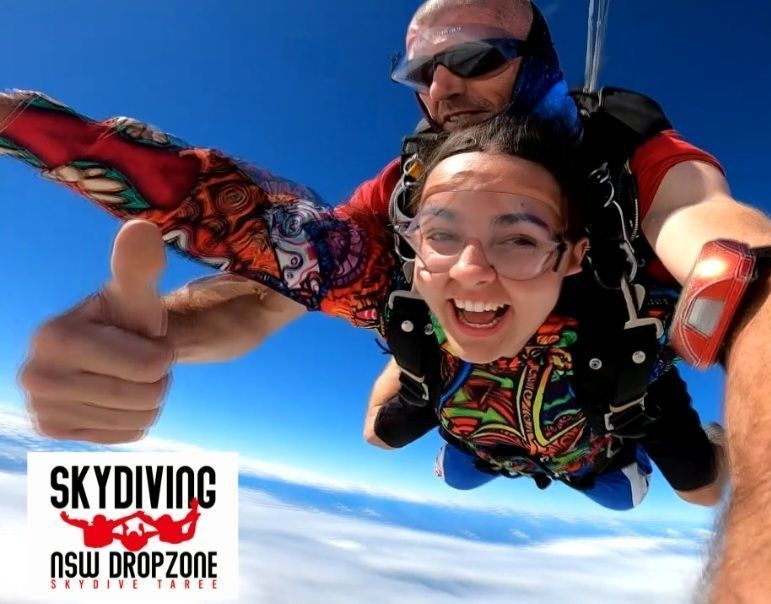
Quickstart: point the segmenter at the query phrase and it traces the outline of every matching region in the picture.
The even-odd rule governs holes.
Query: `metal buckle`
[[[611,405],[609,407],[610,411],[604,415],[605,426],[608,432],[612,432],[616,429],[611,420],[613,415],[623,412],[637,405],[639,405],[644,413],[645,409],[645,403],[646,395],[644,395],[639,398],[618,407]]]
[[[607,459],[610,459],[624,448],[621,446],[615,450],[612,449],[612,445],[615,439],[611,436],[608,440],[605,453]],[[607,424],[607,418],[606,420],[606,426]]]
[[[401,373],[409,377],[412,381],[420,386],[422,394],[421,393],[421,398],[426,401],[430,401],[429,391],[427,386],[425,382],[425,376],[419,377],[413,374],[404,368],[399,366]]]
[[[427,376],[417,376],[400,365],[399,366],[400,371],[421,388],[421,398],[426,401],[430,401],[429,390],[425,382]],[[395,290],[389,295],[387,303],[388,309],[392,311],[394,308],[395,300],[398,298],[403,298],[417,300],[422,300],[422,297],[416,292],[408,290]]]
[[[638,301],[633,298],[627,278],[622,276],[620,283],[620,288],[624,297],[629,318],[624,327],[625,330],[632,329],[648,325],[654,325],[656,329],[656,338],[660,339],[664,333],[663,323],[658,319],[652,317],[642,318],[638,317],[637,312]]]

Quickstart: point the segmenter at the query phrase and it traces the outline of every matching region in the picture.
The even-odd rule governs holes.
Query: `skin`
[[[482,122],[501,112],[508,104],[523,59],[517,58],[498,70],[477,78],[465,79],[454,74],[441,65],[437,67],[432,84],[427,92],[419,95],[421,101],[435,123],[444,131],[452,131]],[[513,37],[524,38],[529,26],[520,22],[502,25],[498,12],[490,9],[463,7],[441,13],[432,19],[409,25],[405,43],[408,52],[419,33],[425,29],[450,27],[461,24],[475,24],[501,29]],[[421,47],[420,54],[434,54],[458,42],[451,38],[439,44]]]
[[[258,345],[267,334],[277,330],[304,311],[301,306],[277,294],[259,295],[253,282],[224,275],[202,282],[195,282],[165,298],[158,296],[158,281],[165,264],[162,239],[157,227],[148,222],[135,221],[124,224],[115,240],[111,265],[113,277],[103,289],[71,310],[44,323],[33,336],[28,356],[18,378],[27,395],[27,407],[36,429],[42,434],[53,438],[111,444],[135,441],[143,437],[157,419],[170,381],[171,368],[176,361],[201,362],[233,358]]]
[[[564,277],[578,272],[589,241],[585,238],[569,246],[556,271],[549,270],[527,282],[501,278],[487,260],[479,242],[468,242],[457,263],[447,273],[429,273],[417,262],[415,273],[415,286],[444,329],[451,349],[460,358],[473,363],[488,363],[502,357],[514,357],[543,323],[556,304]],[[551,174],[540,165],[512,156],[474,152],[455,155],[439,163],[427,177],[424,199],[438,192],[458,190],[469,191],[497,191],[533,197],[551,208],[560,221],[564,223],[564,201],[558,184]],[[509,305],[506,313],[491,333],[486,330],[468,330],[458,318],[453,300],[477,301]],[[555,232],[560,230],[561,224],[551,225]]]

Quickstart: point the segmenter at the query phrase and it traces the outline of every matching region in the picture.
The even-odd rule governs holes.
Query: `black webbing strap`
[[[656,416],[646,405],[646,393],[660,347],[659,340],[663,328],[658,320],[636,317],[641,301],[636,299],[640,294],[640,288],[631,288],[628,283],[618,290],[611,290],[598,286],[588,274],[583,281],[573,282],[574,287],[580,287],[580,291],[576,291],[574,300],[579,310],[580,330],[574,353],[574,378],[577,397],[586,411],[596,434],[608,433],[618,438],[640,438],[643,434],[644,426]],[[630,295],[634,304],[631,315],[626,292]]]
[[[389,297],[385,327],[385,338],[399,368],[401,386],[400,393],[406,401],[416,405],[436,405],[441,388],[439,372],[440,368],[440,352],[427,305],[414,292],[398,290],[391,293]]]
[[[613,87],[605,87],[596,93],[586,93],[582,91],[571,91],[582,112],[585,126],[605,134],[591,143],[595,148],[591,150],[598,154],[611,148],[615,157],[630,158],[636,149],[653,136],[672,127],[659,104],[649,97],[635,92]]]
[[[592,248],[590,258],[593,271],[600,282],[607,287],[617,287],[619,276],[624,273],[633,281],[637,268],[633,244],[640,234],[640,214],[636,181],[629,168],[629,163],[636,149],[657,134],[672,127],[658,103],[643,95],[618,88],[606,87],[596,93],[585,93],[577,90],[572,93],[581,111],[584,129],[581,145],[590,182],[587,192],[586,219],[590,234]]]
[[[758,261],[758,273],[760,273],[764,270],[768,270],[769,267],[771,267],[771,246],[765,246],[763,247],[759,247],[751,248],[752,253],[753,253]]]

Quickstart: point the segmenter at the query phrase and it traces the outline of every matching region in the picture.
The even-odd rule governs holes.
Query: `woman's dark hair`
[[[422,195],[428,175],[443,160],[460,153],[477,152],[508,155],[521,158],[540,165],[551,173],[559,185],[565,201],[567,220],[566,238],[573,241],[585,236],[583,178],[577,153],[577,144],[572,136],[534,119],[517,119],[510,116],[501,115],[483,123],[451,134],[435,143],[423,146],[417,155],[424,167],[414,189],[410,202],[410,209],[415,211]]]

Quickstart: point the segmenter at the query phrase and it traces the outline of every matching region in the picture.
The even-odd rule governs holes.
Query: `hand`
[[[46,322],[33,337],[30,352],[20,375],[20,383],[27,392],[28,408],[38,431],[52,438],[111,444],[139,440],[157,418],[170,378],[169,371],[174,359],[174,349],[165,339],[167,311],[157,291],[157,282],[165,266],[163,242],[158,228],[147,221],[131,221],[122,226],[114,242],[111,266],[112,278],[100,293],[85,300],[75,308]]]
[[[60,512],[60,517],[65,521],[69,519],[69,517],[65,510]]]

